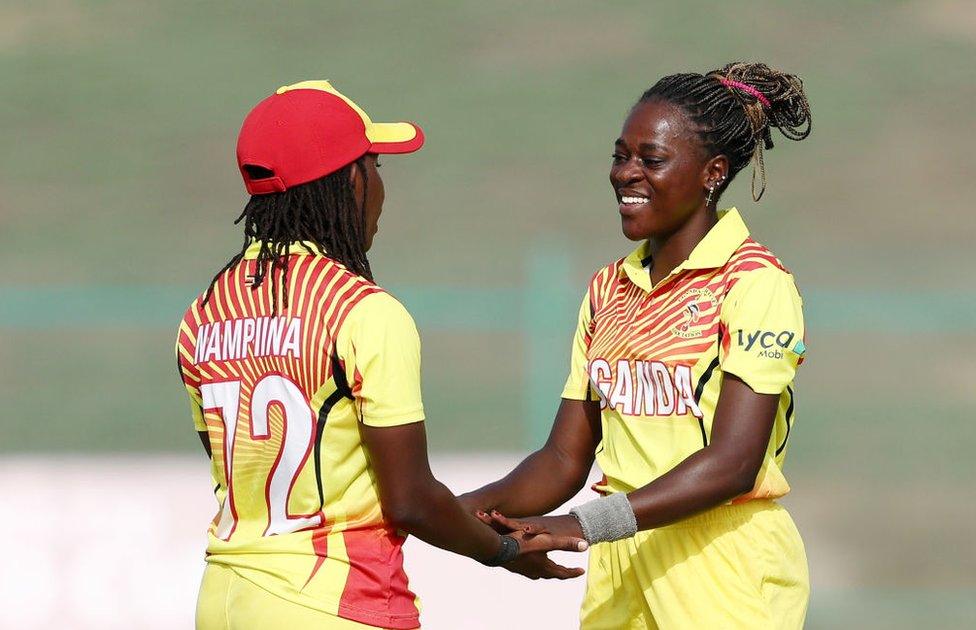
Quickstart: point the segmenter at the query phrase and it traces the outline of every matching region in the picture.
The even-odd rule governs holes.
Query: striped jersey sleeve
[[[589,291],[583,298],[579,311],[578,321],[571,348],[569,373],[561,397],[570,400],[590,400],[590,390],[589,377],[587,371],[587,352],[590,339],[589,326],[591,318],[591,308],[589,296]]]
[[[617,276],[622,260],[599,270],[592,278],[579,309],[577,325],[571,348],[569,373],[561,397],[570,400],[598,400],[598,393],[593,389],[588,372],[588,352],[592,336],[593,317],[604,305],[607,300],[610,288]]]
[[[191,349],[196,346],[197,340],[196,336],[198,327],[192,326],[192,322],[186,316],[179,326],[176,344],[177,369],[188,395],[188,399],[193,426],[199,432],[207,432],[207,427],[203,412],[203,403],[200,388],[200,378],[192,362],[193,356]],[[187,313],[194,313],[199,300],[195,300]]]

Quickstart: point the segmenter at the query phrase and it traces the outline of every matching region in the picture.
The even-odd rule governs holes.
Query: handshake
[[[485,564],[498,566],[531,579],[570,579],[584,575],[584,569],[565,567],[551,560],[547,554],[551,551],[583,552],[589,547],[577,518],[571,515],[555,516],[540,516],[525,518],[510,518],[483,504],[484,500],[475,491],[458,497],[459,501],[466,511],[501,535],[503,540],[498,556]]]

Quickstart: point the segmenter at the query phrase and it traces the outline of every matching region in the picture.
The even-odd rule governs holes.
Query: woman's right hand
[[[494,520],[491,515],[495,510],[486,496],[481,491],[475,491],[457,496],[457,500],[465,511],[493,529],[500,534],[506,534],[511,533],[512,529]]]
[[[519,544],[519,554],[516,559],[504,565],[507,570],[520,574],[530,579],[568,579],[578,577],[586,572],[581,568],[571,568],[557,564],[548,557],[547,552],[556,550],[574,552],[582,552],[588,548],[587,542],[581,538],[569,536],[559,536],[551,534],[537,526],[525,526],[527,527],[505,534],[517,540]]]

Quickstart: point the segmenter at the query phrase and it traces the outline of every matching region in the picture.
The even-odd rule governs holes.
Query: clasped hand
[[[588,548],[578,521],[572,516],[548,516],[517,519],[511,519],[493,510],[490,514],[482,510],[473,512],[477,518],[500,533],[516,538],[521,546],[518,558],[503,566],[507,569],[531,579],[568,579],[582,576],[585,571],[581,568],[573,568],[562,566],[549,559],[547,552],[555,550],[581,552]]]

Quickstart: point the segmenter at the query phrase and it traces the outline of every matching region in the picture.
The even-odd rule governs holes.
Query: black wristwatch
[[[520,547],[519,542],[513,537],[506,535],[500,536],[501,546],[497,554],[491,559],[484,562],[486,566],[496,567],[506,564],[514,559],[519,555]]]

